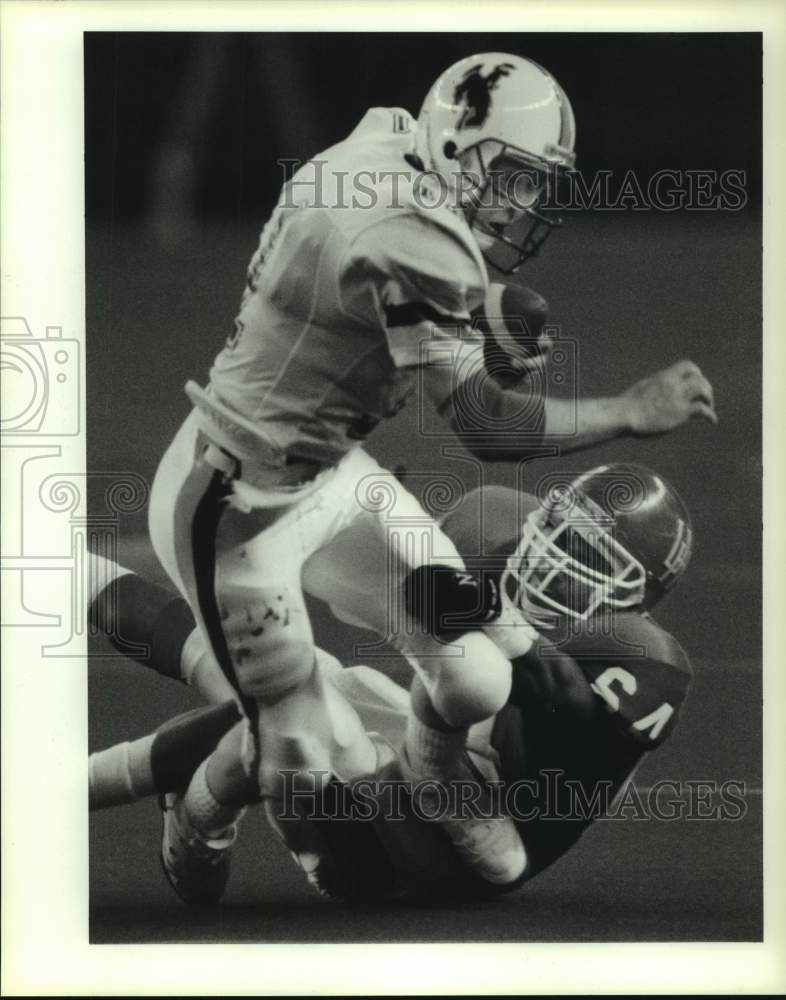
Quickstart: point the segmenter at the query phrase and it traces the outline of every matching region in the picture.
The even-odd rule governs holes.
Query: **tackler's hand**
[[[655,374],[640,380],[622,394],[622,399],[630,432],[639,435],[649,435],[669,432],[694,417],[699,417],[717,425],[718,419],[715,409],[712,386],[694,362],[683,360]]]

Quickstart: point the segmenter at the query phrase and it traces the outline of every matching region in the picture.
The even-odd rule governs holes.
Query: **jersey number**
[[[397,113],[393,115],[393,134],[404,134],[410,131],[407,119],[404,115]]]
[[[613,666],[605,669],[590,686],[595,693],[605,701],[611,711],[618,712],[620,708],[620,701],[618,693],[614,690],[613,685],[617,682],[625,694],[629,696],[635,695],[637,688],[637,681],[633,675],[619,666]],[[655,710],[632,724],[632,728],[639,733],[649,732],[649,740],[656,740],[674,711],[673,706],[665,701]]]

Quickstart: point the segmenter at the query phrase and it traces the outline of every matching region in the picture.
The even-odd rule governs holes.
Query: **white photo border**
[[[2,94],[2,313],[25,318],[35,338],[51,327],[75,342],[84,386],[85,322],[82,32],[106,30],[180,31],[329,30],[400,31],[402,24],[417,24],[418,30],[603,31],[762,31],[764,35],[764,215],[765,679],[765,941],[761,944],[308,945],[305,961],[302,945],[89,945],[88,940],[88,821],[85,773],[87,738],[86,641],[62,657],[42,659],[35,627],[6,630],[2,674],[3,900],[3,993],[25,995],[208,995],[433,993],[776,993],[786,989],[783,832],[786,748],[782,718],[786,686],[781,661],[784,646],[782,565],[786,565],[783,507],[786,500],[784,469],[784,221],[786,217],[786,7],[780,2],[719,3],[505,2],[412,3],[268,2],[30,2],[2,0],[0,7]],[[52,437],[69,471],[85,470],[83,435]],[[62,573],[41,571],[39,584],[55,609],[62,604]],[[63,420],[85,428],[83,393]],[[18,541],[4,516],[3,555],[12,558]],[[3,511],[16,504],[3,479]]]

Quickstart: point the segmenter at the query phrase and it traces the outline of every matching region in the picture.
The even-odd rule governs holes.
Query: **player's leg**
[[[229,732],[197,770],[183,795],[170,794],[165,797],[162,860],[169,881],[186,902],[215,902],[221,897],[228,877],[228,851],[236,834],[236,824],[248,796],[249,769],[239,764],[244,746],[252,745],[252,759],[259,749],[255,731],[248,735],[248,717],[258,724],[255,699],[245,696],[237,679],[236,667],[221,626],[222,618],[216,595],[218,527],[233,491],[231,476],[237,465],[216,448],[209,451],[195,412],[185,422],[159,464],[151,495],[149,522],[151,541],[162,565],[192,609],[201,634],[229,684],[241,700],[246,718],[242,724]],[[208,764],[212,767],[212,777],[207,774]]]
[[[185,791],[199,764],[213,752],[223,737],[242,722],[241,712],[235,699],[219,705],[192,710],[181,714],[163,724],[154,732],[131,741],[125,741],[91,754],[88,761],[90,811],[94,811],[136,801],[149,796]]]
[[[341,619],[373,629],[405,654],[418,672],[406,732],[404,760],[411,780],[453,782],[472,779],[466,769],[464,746],[470,726],[493,715],[504,705],[511,687],[511,662],[488,637],[478,630],[454,633],[449,644],[441,640],[412,615],[404,598],[404,581],[414,568],[435,562],[462,571],[464,564],[454,545],[396,478],[360,452],[356,462],[357,492],[362,509],[352,524],[326,549],[314,555],[304,568],[304,587],[328,602]],[[441,819],[456,844],[490,881],[507,882],[518,878],[526,864],[526,855],[512,824],[501,816],[475,823],[470,815],[462,823],[443,813]],[[383,497],[387,501],[382,511],[374,498]]]
[[[249,776],[256,782],[258,793],[276,795],[277,769],[289,765],[302,770],[327,771],[329,762],[325,746],[320,741],[307,738],[305,721],[312,712],[319,716],[319,706],[306,701],[314,669],[314,647],[310,624],[297,577],[296,539],[285,539],[287,526],[257,535],[254,517],[227,508],[221,530],[214,526],[215,547],[203,563],[197,551],[193,570],[180,562],[181,578],[193,580],[192,601],[203,632],[224,673],[241,698],[248,724],[228,734],[195,774],[186,795],[186,806],[191,822],[208,837],[217,837],[249,799]],[[247,532],[251,537],[238,541]]]
[[[191,710],[169,720],[153,732],[131,741],[124,741],[90,754],[88,761],[90,811],[94,811],[134,802],[149,796],[184,791],[198,767],[215,749],[224,736],[244,722],[241,710],[234,699],[215,706]],[[400,745],[403,736],[409,699],[405,691],[379,672],[363,666],[344,669],[333,656],[317,648],[317,664],[325,682],[336,690],[357,712],[365,729],[379,732],[391,747]],[[242,739],[233,737],[239,766]],[[334,771],[341,775],[341,760],[339,752],[333,762]],[[330,690],[324,697],[333,700]]]
[[[388,836],[380,835],[380,824],[387,825],[381,809],[378,824],[351,814],[353,781],[342,782],[349,795],[341,799],[341,779],[353,770],[351,727],[344,722],[338,727],[347,746],[339,746],[333,757],[333,771],[338,780],[330,788],[334,798],[320,801],[320,816],[310,820],[307,811],[299,811],[300,799],[289,802],[267,800],[266,809],[269,823],[311,883],[321,894],[348,899],[379,899],[397,895],[401,886],[414,877],[412,854],[424,840],[408,829],[406,838],[398,821]],[[198,767],[223,738],[239,725],[241,714],[234,700],[223,705],[186,712],[164,724],[155,733],[93,753],[89,759],[89,798],[91,810],[108,808],[155,794],[183,793]],[[336,704],[333,711],[340,722],[345,700],[355,703],[366,727],[384,731],[385,735],[371,737],[377,756],[362,806],[369,809],[369,795],[396,756],[390,741],[403,737],[408,701],[407,692],[383,675],[367,667],[344,669],[332,655],[317,649],[319,673],[327,687],[321,699]],[[199,872],[195,892],[190,884],[180,886],[191,902],[211,902]],[[208,889],[215,888],[217,880],[212,869],[208,869]],[[434,872],[434,858],[422,860],[427,871]],[[236,741],[236,756],[240,765],[240,746]],[[221,862],[220,852],[214,852],[215,861]],[[349,751],[349,762],[342,758]]]
[[[164,676],[193,686],[209,702],[219,704],[237,695],[225,678],[201,635],[188,603],[183,597],[140,576],[128,569],[93,552],[88,552],[88,622],[92,633],[103,636],[118,652]]]
[[[408,692],[379,670],[365,665],[355,665],[325,675],[357,712],[366,731],[378,733],[391,747],[400,748],[404,740],[410,701]]]
[[[304,565],[303,582],[306,591],[326,601],[339,619],[371,629],[405,654],[420,672],[439,715],[451,725],[464,727],[489,716],[504,703],[510,688],[510,663],[494,644],[473,626],[471,633],[453,628],[450,644],[438,639],[429,625],[415,619],[407,605],[402,585],[414,568],[437,563],[451,570],[464,571],[464,562],[450,539],[401,483],[359,448],[354,454],[351,468],[358,503],[356,517],[330,544],[316,552]],[[470,574],[459,574],[471,596],[455,614],[466,614],[479,593]]]
[[[189,903],[212,903],[221,898],[228,878],[229,851],[237,834],[237,823],[247,805],[263,795],[276,794],[279,770],[289,766],[298,771],[308,768],[327,773],[330,761],[321,743],[310,743],[305,732],[304,690],[308,683],[308,670],[292,638],[281,636],[284,620],[294,630],[306,612],[292,597],[294,593],[281,586],[274,595],[264,588],[244,587],[242,576],[227,584],[225,560],[218,558],[216,569],[216,596],[219,613],[214,619],[224,626],[213,640],[214,656],[226,658],[226,672],[238,686],[245,712],[243,721],[229,730],[196,769],[184,793],[166,795],[162,857],[168,878],[182,899]],[[285,606],[278,620],[261,624],[271,605],[280,595]],[[266,634],[268,642],[259,641]]]
[[[256,779],[258,792],[265,796],[281,796],[287,770],[303,781],[326,780],[337,753],[344,768],[374,769],[375,753],[349,706],[331,704],[315,670],[315,648],[299,579],[302,561],[337,529],[347,499],[331,489],[330,476],[298,498],[286,497],[274,509],[264,496],[256,508],[254,491],[246,491],[244,503],[239,502],[230,472],[211,467],[210,457],[191,444],[191,463],[169,453],[158,474],[151,504],[151,532],[158,552],[174,579],[189,596],[198,623],[224,673],[239,692],[248,722],[246,728],[230,732],[195,774],[172,826],[188,825],[206,841],[225,840],[224,833],[248,799],[248,776]]]
[[[331,493],[330,489],[287,511],[261,533],[249,539],[243,538],[245,514],[228,509],[217,538],[223,550],[216,561],[215,590],[221,634],[244,698],[254,700],[258,721],[259,759],[263,761],[259,775],[263,795],[277,795],[278,778],[271,765],[310,771],[330,769],[364,772],[374,757],[355,712],[321,679],[311,627],[300,584],[300,564],[330,530]],[[212,627],[218,627],[214,613]]]

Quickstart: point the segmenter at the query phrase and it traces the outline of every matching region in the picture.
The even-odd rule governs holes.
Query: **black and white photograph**
[[[91,798],[91,934],[94,941],[206,940],[355,941],[756,940],[762,936],[760,702],[761,40],[759,35],[362,35],[91,33],[85,36],[86,182],[88,470],[128,469],[139,509],[119,520],[115,561],[95,569],[89,614],[116,656],[90,661]],[[101,517],[108,482],[96,476],[92,512]]]
[[[573,25],[496,31],[421,27],[415,15],[398,30],[314,28],[90,25],[81,32],[81,206],[84,330],[3,296],[3,465],[20,540],[4,543],[4,619],[35,640],[42,660],[81,675],[79,774],[70,786],[85,834],[80,926],[90,947],[200,944],[205,962],[218,945],[765,945],[766,834],[763,490],[765,230],[763,30]],[[60,572],[69,596],[55,608],[37,586],[43,570]],[[276,992],[261,964],[245,991]],[[380,973],[366,992],[397,992]]]

